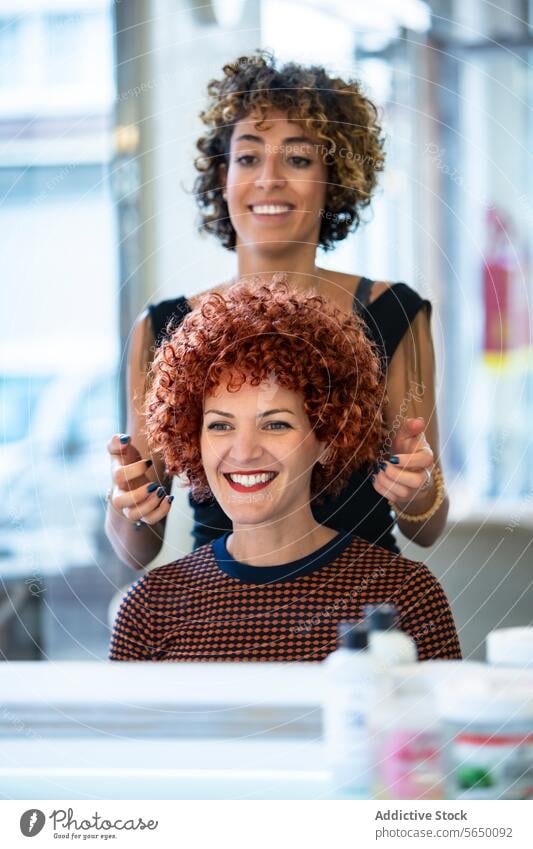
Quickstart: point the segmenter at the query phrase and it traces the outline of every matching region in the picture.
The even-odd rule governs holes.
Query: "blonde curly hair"
[[[196,141],[200,154],[194,161],[199,175],[194,182],[194,192],[201,212],[200,229],[215,234],[226,248],[235,249],[236,235],[222,192],[221,166],[227,164],[232,133],[236,122],[253,114],[261,124],[272,109],[283,111],[291,121],[297,122],[314,137],[328,170],[325,212],[321,222],[319,245],[328,250],[361,224],[361,211],[368,206],[377,183],[377,176],[384,168],[384,141],[376,107],[364,94],[360,82],[329,75],[322,66],[305,66],[290,62],[278,68],[270,51],[258,50],[254,55],[241,57],[225,65],[222,78],[211,80],[208,86],[209,104],[200,116],[208,131]]]

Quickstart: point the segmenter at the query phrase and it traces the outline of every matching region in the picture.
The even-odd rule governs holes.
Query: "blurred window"
[[[26,438],[29,434],[31,424],[33,420],[38,401],[42,396],[46,386],[50,381],[50,377],[33,376],[0,376],[1,418],[1,441],[5,443],[15,442]]]
[[[84,392],[74,411],[73,416],[69,423],[67,439],[69,443],[79,446],[79,450],[87,451],[91,448],[100,452],[112,433],[117,393],[116,381],[113,375],[108,376],[93,383]]]
[[[108,189],[105,164],[89,164],[72,162],[59,166],[32,166],[13,168],[0,168],[0,202],[14,204],[29,204],[33,207],[40,203],[64,203],[65,199],[77,200],[84,203],[89,199],[97,199],[101,202],[106,200]]]
[[[44,51],[44,59],[45,79],[48,84],[53,85],[62,84],[75,85],[84,81],[85,31],[84,24],[87,16],[79,14],[55,14],[45,16]]]
[[[24,64],[21,60],[21,55],[23,47],[24,33],[24,22],[20,20],[0,17],[0,87],[10,87],[19,85],[23,82],[25,74]]]
[[[0,293],[0,412],[1,444],[0,484],[6,495],[1,515],[0,577],[8,595],[29,584],[43,588],[32,600],[42,609],[31,621],[39,623],[39,634],[29,628],[0,634],[0,652],[8,650],[8,657],[34,657],[36,641],[47,659],[106,658],[108,646],[107,607],[126,568],[118,564],[104,535],[105,493],[110,481],[106,442],[117,428],[118,292],[118,252],[114,205],[109,178],[113,155],[112,134],[114,101],[112,4],[103,0],[70,0],[69,4],[45,0],[26,8],[20,19],[0,17],[0,138],[4,140],[0,156],[0,264],[3,282]]]

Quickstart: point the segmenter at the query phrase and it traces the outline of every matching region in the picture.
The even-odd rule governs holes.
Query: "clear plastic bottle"
[[[401,667],[391,668],[388,675],[382,675],[380,681],[379,696],[374,705],[370,725],[374,765],[373,798],[382,800],[443,799],[443,780],[441,751],[442,734],[431,683],[425,674],[424,665],[416,663]]]
[[[369,651],[379,667],[391,667],[401,664],[411,663],[417,661],[417,652],[414,640],[398,628],[399,615],[396,606],[392,604],[371,605],[367,604],[364,609],[365,617],[369,633]]]
[[[375,685],[375,665],[367,649],[368,641],[366,625],[343,622],[338,626],[339,646],[324,662],[326,677],[326,690],[323,706],[323,721],[327,763],[330,771],[332,797],[344,799],[369,799],[373,773],[368,726]]]

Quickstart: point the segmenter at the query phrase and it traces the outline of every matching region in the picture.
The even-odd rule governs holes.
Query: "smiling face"
[[[205,397],[200,446],[203,466],[211,490],[224,511],[232,520],[235,526],[273,523],[287,518],[303,508],[310,511],[311,481],[312,470],[325,448],[325,444],[317,440],[305,411],[302,394],[279,386],[275,381],[269,380],[258,386],[252,386],[247,382],[237,391],[229,392],[225,381],[214,393]]]
[[[235,124],[230,143],[229,165],[223,176],[225,180],[225,196],[232,224],[236,232],[236,245],[256,244],[260,250],[275,251],[286,251],[287,245],[304,243],[317,244],[327,189],[327,168],[322,160],[318,143],[298,123],[289,121],[283,112],[272,110],[264,124],[258,125],[251,115]]]

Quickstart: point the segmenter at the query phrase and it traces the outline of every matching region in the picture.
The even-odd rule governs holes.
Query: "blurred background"
[[[433,302],[433,330],[437,351],[442,452],[452,508],[447,532],[431,551],[404,544],[405,554],[427,561],[448,592],[466,656],[479,658],[484,634],[500,625],[531,624],[533,613],[533,360],[531,347],[533,203],[533,3],[529,0],[372,0],[206,0],[196,7],[178,0],[0,0],[0,481],[3,492],[0,514],[0,656],[6,659],[97,659],[107,657],[110,600],[137,575],[117,561],[104,536],[105,493],[110,482],[106,440],[124,427],[122,381],[129,334],[135,318],[149,302],[204,289],[234,273],[235,256],[197,231],[193,160],[207,81],[228,61],[260,47],[270,47],[280,60],[322,63],[344,76],[357,76],[380,107],[387,136],[387,165],[365,226],[318,262],[338,270],[407,283]],[[191,549],[189,510],[182,492],[174,505],[172,531],[157,562],[168,562]]]

